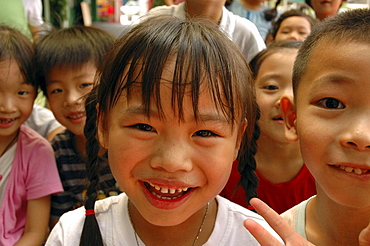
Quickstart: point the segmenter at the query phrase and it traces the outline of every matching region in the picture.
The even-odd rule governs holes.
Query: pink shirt
[[[2,203],[0,209],[0,245],[14,245],[20,239],[23,234],[26,221],[27,201],[40,198],[45,196],[63,191],[57,169],[53,150],[49,142],[31,129],[25,126],[21,126],[19,133],[17,147],[8,181]]]

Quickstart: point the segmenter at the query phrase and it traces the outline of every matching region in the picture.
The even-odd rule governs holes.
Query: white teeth
[[[347,167],[342,165],[340,166],[339,167],[339,168],[349,173],[354,172],[354,173],[359,175],[367,173],[370,170],[363,170],[359,168],[357,168]]]
[[[164,194],[169,194],[167,193],[174,194],[175,194],[176,190],[178,192],[184,192],[188,190],[188,188],[173,189],[171,188],[161,187],[157,185],[155,185],[151,183],[149,183],[149,185],[158,191],[159,191]]]
[[[357,168],[353,170],[355,171],[354,172],[357,174],[362,174],[362,170]]]
[[[80,118],[84,116],[85,114],[86,113],[81,113],[76,115],[70,116],[69,117],[69,118],[74,119]]]
[[[352,172],[353,170],[353,168],[349,167],[345,167],[344,171],[345,170],[347,172]]]
[[[0,120],[0,123],[7,124],[5,123],[9,123],[15,119],[13,117],[12,119],[2,120]]]

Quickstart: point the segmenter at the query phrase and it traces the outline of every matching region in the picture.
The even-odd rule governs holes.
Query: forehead
[[[305,17],[299,16],[292,16],[285,19],[281,22],[280,28],[289,27],[306,27],[310,29],[311,28],[311,24],[310,23]]]
[[[322,89],[327,86],[344,87],[345,85],[346,90],[357,90],[360,88],[364,89],[364,86],[369,89],[366,93],[370,92],[370,55],[370,43],[351,41],[346,40],[334,41],[327,39],[323,39],[317,44],[312,51],[305,70],[299,83],[297,94],[298,99],[304,94],[310,94],[311,89]]]

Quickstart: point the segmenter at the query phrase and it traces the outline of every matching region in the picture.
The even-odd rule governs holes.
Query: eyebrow
[[[221,122],[224,124],[229,124],[229,121],[221,114],[200,113],[199,112],[198,117],[202,122],[210,122],[212,121],[217,122]],[[143,115],[147,115],[145,108],[140,106],[138,107],[132,106],[134,107],[129,107],[118,112],[122,115],[125,114]],[[150,117],[159,118],[161,118],[157,110],[149,109],[149,113]],[[194,119],[191,121],[195,121],[195,117]]]
[[[316,81],[316,85],[314,86],[324,86],[327,84],[334,84],[338,85],[349,84],[354,83],[354,82],[351,78],[344,76],[336,74],[327,74],[329,75],[324,75],[314,80],[315,83]]]

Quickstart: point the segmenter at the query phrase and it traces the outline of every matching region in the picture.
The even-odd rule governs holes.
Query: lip
[[[272,120],[277,123],[281,125],[285,124],[284,123],[284,121],[281,115],[277,115],[273,117],[272,116]]]
[[[333,168],[335,168],[339,171],[348,175],[355,176],[353,177],[364,179],[370,179],[370,169],[369,165],[356,164],[342,163],[337,163],[335,164],[331,164],[329,165]]]
[[[165,180],[155,181],[154,180],[146,181],[140,180],[139,182],[142,188],[144,194],[147,199],[151,205],[159,209],[169,210],[174,209],[180,206],[186,202],[197,188],[198,187],[192,187],[181,182],[177,181],[169,181]],[[184,189],[188,189],[180,196],[173,195],[168,192],[167,196],[164,194],[162,195],[171,198],[169,199],[164,199],[157,196],[155,192],[160,192],[154,190],[156,189],[149,184],[160,186],[159,187],[178,190]]]
[[[0,118],[0,128],[8,128],[12,126],[15,122],[18,119],[16,118]]]
[[[66,118],[71,122],[75,124],[78,124],[86,121],[86,112],[81,111],[79,112],[74,112],[67,115]]]

